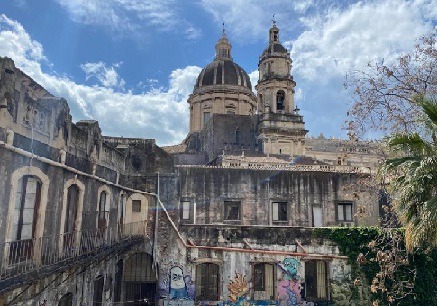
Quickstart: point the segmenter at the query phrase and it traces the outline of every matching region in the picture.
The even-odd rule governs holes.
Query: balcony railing
[[[87,229],[58,235],[46,236],[40,238],[5,242],[1,248],[3,251],[0,269],[0,282],[19,276],[25,275],[29,273],[49,271],[51,267],[61,264],[66,266],[105,251],[110,251],[112,247],[126,243],[137,241],[142,241],[147,235],[147,225],[146,221],[140,221],[131,223],[123,224],[112,227],[104,227],[92,229]]]

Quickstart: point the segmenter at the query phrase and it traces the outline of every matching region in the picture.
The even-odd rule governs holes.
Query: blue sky
[[[213,60],[215,43],[221,34],[223,21],[233,47],[232,58],[251,75],[253,85],[256,84],[258,58],[268,41],[268,33],[273,13],[280,29],[280,40],[290,50],[293,61],[292,73],[297,83],[296,101],[301,110],[310,136],[345,137],[346,133],[341,127],[346,118],[351,95],[343,89],[344,75],[350,71],[366,69],[368,62],[382,59],[386,62],[394,61],[398,54],[411,50],[419,37],[428,33],[437,25],[437,0],[396,0],[342,1],[314,0],[128,0],[0,0],[0,55],[13,58],[17,66],[56,96],[63,97],[68,101],[74,121],[85,119],[97,119],[105,135],[148,138],[155,138],[160,145],[176,144],[184,138],[188,131],[188,109],[187,98],[201,69]]]

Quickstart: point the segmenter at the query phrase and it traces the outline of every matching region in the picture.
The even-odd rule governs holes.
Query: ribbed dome
[[[216,59],[211,63],[204,68],[201,72],[197,79],[195,89],[203,86],[218,85],[234,85],[246,87],[251,90],[252,89],[250,79],[248,75],[245,70],[228,58],[222,59]]]

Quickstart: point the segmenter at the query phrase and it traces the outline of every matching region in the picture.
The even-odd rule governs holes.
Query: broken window
[[[328,287],[327,266],[326,262],[322,261],[309,261],[305,263],[305,291],[307,300],[324,300],[328,299]]]
[[[353,207],[351,202],[340,202],[338,203],[337,204],[337,220],[340,221],[347,221],[352,222],[353,220]]]
[[[288,221],[287,208],[287,202],[273,202],[272,205],[272,220],[275,221]]]
[[[284,104],[285,94],[282,90],[277,92],[276,101],[277,102],[276,106],[277,111],[281,111],[284,110]]]
[[[141,212],[141,200],[132,200],[132,212],[138,213],[136,212]]]
[[[219,286],[219,265],[212,263],[204,263],[196,266],[196,301],[219,301],[219,294],[218,290]]]
[[[224,204],[224,219],[227,220],[241,220],[241,202],[239,201],[225,201]]]
[[[256,263],[253,267],[253,280],[254,300],[274,300],[275,298],[274,290],[275,286],[274,265],[269,263]]]
[[[191,205],[190,201],[182,201],[181,204],[181,219],[184,220],[190,220],[190,209]]]
[[[41,182],[36,176],[24,176],[19,180],[16,194],[15,205],[12,232],[12,242],[10,246],[10,262],[16,262],[31,259],[33,255],[33,240],[35,237],[36,229],[41,198]]]

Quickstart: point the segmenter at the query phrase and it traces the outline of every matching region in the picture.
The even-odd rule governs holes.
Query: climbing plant
[[[352,280],[350,286],[352,292],[351,303],[359,299],[359,286],[367,286],[371,292],[371,298],[373,305],[400,305],[404,306],[423,305],[437,305],[437,288],[435,284],[437,280],[437,249],[418,249],[411,253],[407,253],[405,248],[404,229],[384,229],[372,227],[355,227],[353,228],[315,228],[313,234],[314,238],[325,238],[334,242],[338,245],[340,253],[348,256],[348,262],[352,268]]]

